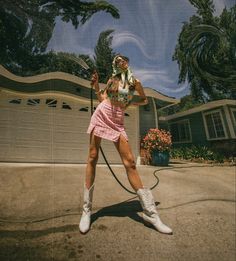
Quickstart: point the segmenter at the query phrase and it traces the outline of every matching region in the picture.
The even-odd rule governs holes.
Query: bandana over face
[[[113,60],[112,65],[113,70],[112,77],[114,77],[118,75],[121,75],[121,79],[124,86],[124,88],[127,82],[128,84],[129,85],[134,85],[134,77],[130,68],[129,66],[126,70],[122,70],[117,64],[117,59],[120,58],[127,60],[121,55],[116,55]]]

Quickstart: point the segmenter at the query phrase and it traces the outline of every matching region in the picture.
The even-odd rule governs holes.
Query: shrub
[[[143,157],[144,163],[145,164],[150,164],[151,157],[151,153],[156,150],[160,152],[169,152],[171,148],[172,143],[171,136],[170,132],[167,131],[162,129],[152,128],[151,127],[141,142],[141,156]]]
[[[196,146],[194,145],[190,147],[173,148],[170,152],[170,157],[173,158],[178,158],[188,160],[201,160],[212,161],[222,163],[224,162],[224,156],[219,153],[213,151],[209,148],[205,146]]]
[[[150,153],[155,150],[157,150],[161,152],[168,151],[170,151],[171,145],[172,145],[171,136],[170,132],[167,131],[162,129],[152,128],[152,130],[151,128],[143,139],[141,145],[141,147],[145,149]]]

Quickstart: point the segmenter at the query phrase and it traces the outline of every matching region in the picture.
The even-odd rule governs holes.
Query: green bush
[[[191,160],[212,161],[222,163],[224,162],[224,156],[218,153],[213,151],[209,148],[205,146],[196,146],[192,145],[194,146],[188,147],[172,148],[170,152],[170,157],[173,158],[179,158],[187,160]]]

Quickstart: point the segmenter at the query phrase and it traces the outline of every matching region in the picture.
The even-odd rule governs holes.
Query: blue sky
[[[178,76],[179,72],[177,64],[172,58],[179,34],[182,28],[183,22],[188,21],[191,16],[196,13],[196,9],[190,4],[188,0],[108,0],[108,2],[114,5],[119,9],[120,15],[120,19],[114,19],[111,15],[104,12],[100,12],[96,14],[85,24],[75,29],[72,24],[63,22],[58,18],[56,24],[52,37],[48,45],[48,50],[63,51],[79,54],[86,54],[93,56],[98,37],[101,32],[110,29],[114,29],[112,47],[115,52],[124,54],[130,58],[130,66],[135,76],[140,79],[144,87],[150,87],[168,96],[179,98],[189,93],[189,86],[187,82],[183,84],[178,84]],[[215,15],[219,15],[225,6],[228,8],[236,4],[236,0],[214,0],[215,8]]]

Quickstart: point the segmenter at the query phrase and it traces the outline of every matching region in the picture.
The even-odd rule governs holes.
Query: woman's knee
[[[133,157],[130,157],[124,160],[124,165],[126,169],[136,169],[136,164]]]
[[[98,160],[98,150],[94,149],[90,149],[89,155],[88,158],[88,163],[93,164],[91,165],[96,165]]]

